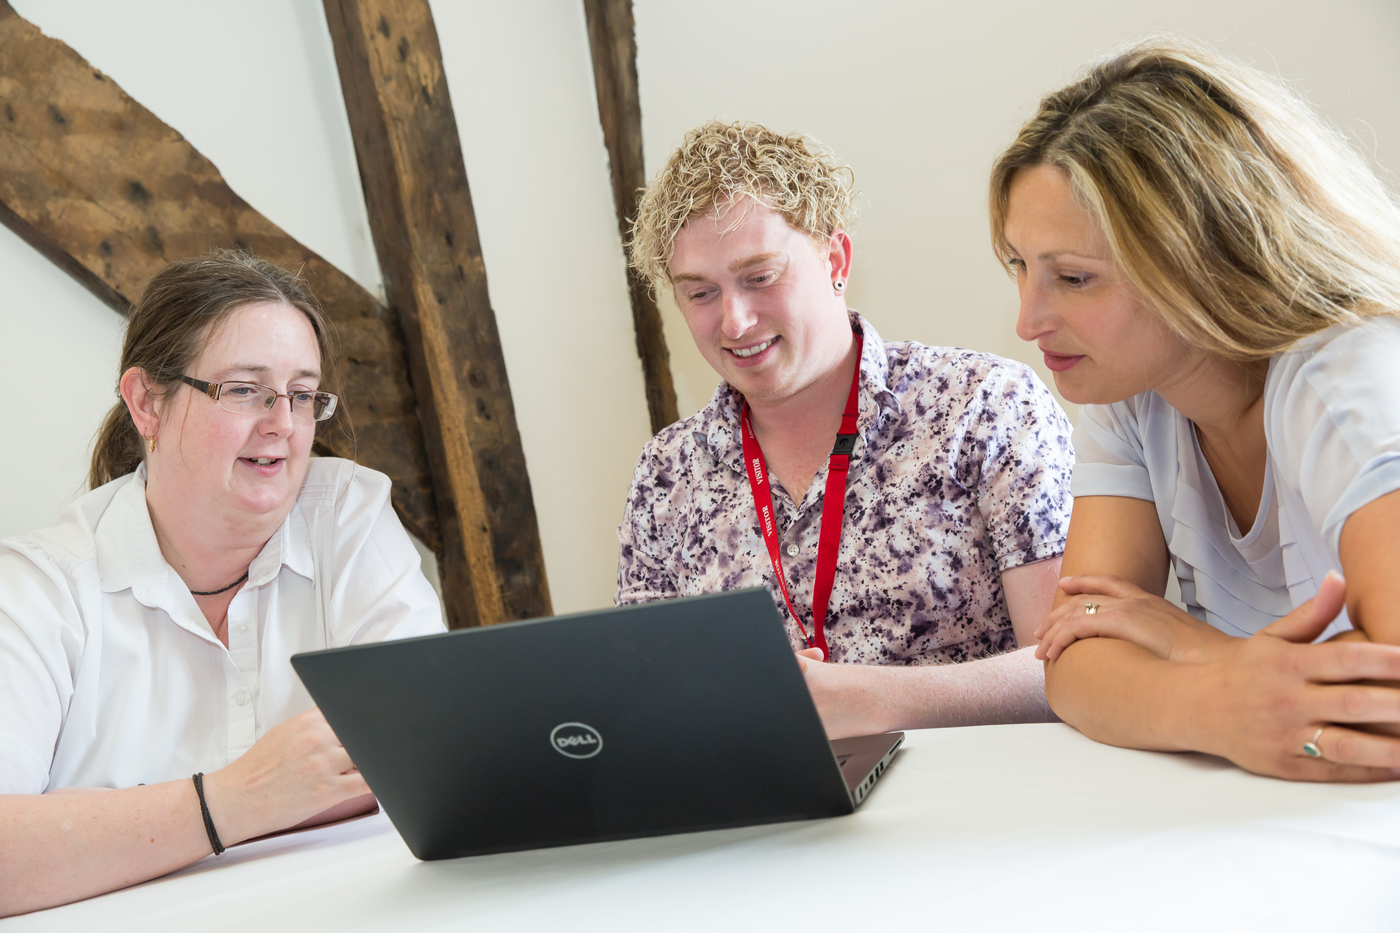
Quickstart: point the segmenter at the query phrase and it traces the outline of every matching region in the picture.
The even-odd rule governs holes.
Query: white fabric
[[[160,554],[146,505],[143,469],[79,497],[52,528],[0,542],[0,793],[38,793],[47,789],[79,786],[126,787],[215,770],[241,755],[269,728],[314,705],[288,661],[294,652],[443,631],[439,601],[420,569],[420,558],[391,508],[388,477],[345,460],[313,457],[296,505],[248,569],[249,579],[228,606],[228,649],[216,638],[185,584]]]
[[[1345,785],[1295,783],[1255,776],[1204,755],[1148,753],[1096,744],[1063,724],[1030,724],[912,731],[892,765],[853,816],[422,863],[414,860],[385,815],[250,844],[158,880],[89,900],[0,922],[0,933],[282,931],[481,933],[520,931],[714,933],[960,931],[1043,933],[1241,931],[1318,933],[1396,930],[1400,907],[1400,783]]]
[[[1192,423],[1152,391],[1113,405],[1084,405],[1073,440],[1077,456],[1071,491],[1077,496],[1113,495],[1154,501],[1186,606],[1191,613],[1230,635],[1249,636],[1314,595],[1328,570],[1342,571],[1338,551],[1342,525],[1355,510],[1400,487],[1400,319],[1387,317],[1356,327],[1335,327],[1305,339],[1271,360],[1265,387],[1265,430],[1268,448],[1264,494],[1254,528],[1240,538],[1200,449]],[[1352,628],[1344,610],[1321,638]]]

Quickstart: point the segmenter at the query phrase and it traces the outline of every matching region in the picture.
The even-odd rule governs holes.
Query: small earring
[[[147,438],[149,450],[149,452],[153,453],[156,447],[156,438],[154,433]]]
[[[835,290],[839,291],[843,290],[845,283],[840,280],[836,280],[834,284]]]

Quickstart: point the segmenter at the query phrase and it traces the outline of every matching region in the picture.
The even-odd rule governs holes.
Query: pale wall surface
[[[636,0],[638,59],[648,177],[657,170],[690,127],[711,118],[756,120],[783,132],[804,132],[824,142],[853,167],[863,196],[848,303],[870,318],[884,337],[987,350],[1032,364],[1049,381],[1036,350],[1014,336],[1017,294],[990,250],[985,204],[988,169],[1044,93],[1070,80],[1081,66],[1111,46],[1156,30],[1184,31],[1292,80],[1333,121],[1351,133],[1393,170],[1400,170],[1400,112],[1393,95],[1400,82],[1400,4],[1392,0],[1341,0],[1282,4],[1271,0],[1062,0],[1049,4],[1027,0],[985,3],[813,0],[755,3],[744,0],[709,0],[701,16],[688,0]],[[664,314],[683,415],[707,402],[717,379],[690,343],[679,314],[669,302]]]
[[[829,0],[713,1],[703,8],[678,0],[636,0],[644,132],[652,172],[688,127],[711,116],[756,119],[818,136],[855,167],[864,198],[851,303],[872,317],[886,337],[975,347],[1038,363],[1012,334],[1016,302],[986,243],[984,188],[988,165],[1042,92],[1061,82],[1096,51],[1159,26],[1185,29],[1293,78],[1330,118],[1357,135],[1381,162],[1400,168],[1400,115],[1389,96],[1400,81],[1400,8],[1388,0],[1354,0],[1286,6],[1255,0],[1185,0],[1164,20],[1158,4],[1071,0],[1059,4],[839,3]],[[591,608],[609,603],[616,557],[614,533],[635,457],[647,435],[647,421],[594,98],[580,1],[444,2],[435,9],[538,512],[556,611]],[[243,198],[371,289],[381,290],[330,44],[318,0],[251,0],[237,5],[183,0],[12,0],[19,12],[79,51],[209,156]],[[121,319],[7,231],[0,229],[0,392],[13,402],[4,422],[10,442],[0,468],[0,536],[45,525],[83,485],[88,444],[114,394]],[[683,414],[701,407],[716,384],[672,309],[665,312]]]
[[[533,0],[507,4],[484,2],[438,4],[436,17],[473,192],[490,285],[534,491],[555,611],[593,608],[611,603],[616,563],[615,531],[635,459],[649,432],[603,145],[597,118],[581,3]],[[260,0],[238,4],[143,0],[115,4],[81,0],[16,0],[15,8],[49,34],[65,41],[211,158],[235,190],[264,214],[378,294],[382,292],[330,41],[318,0]],[[42,527],[82,487],[88,444],[113,396],[121,335],[119,318],[14,236],[0,229],[0,276],[7,294],[0,306],[0,384],[7,398],[24,397],[27,408],[10,414],[11,440],[26,452],[0,462],[0,488],[25,491],[0,501],[0,536]],[[72,369],[81,379],[57,393],[30,392]]]

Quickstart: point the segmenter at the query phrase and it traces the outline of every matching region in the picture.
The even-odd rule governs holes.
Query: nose
[[[291,407],[291,399],[285,396],[274,397],[272,406],[266,410],[259,420],[259,429],[262,434],[282,437],[288,435],[295,429],[295,422]]]
[[[1035,341],[1052,327],[1053,318],[1045,290],[1037,285],[1028,275],[1022,274],[1017,281],[1020,301],[1015,331],[1018,337],[1027,342]]]
[[[747,297],[740,291],[722,295],[722,331],[724,336],[732,340],[740,338],[756,324],[757,318]]]

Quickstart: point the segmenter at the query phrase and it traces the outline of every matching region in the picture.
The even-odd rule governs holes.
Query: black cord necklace
[[[246,570],[243,575],[232,583],[220,589],[212,591],[189,591],[196,596],[208,596],[221,594],[237,586],[247,580],[249,575]]]

